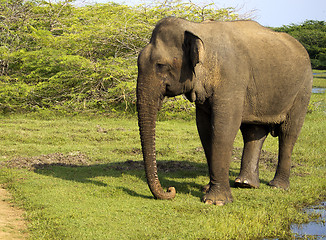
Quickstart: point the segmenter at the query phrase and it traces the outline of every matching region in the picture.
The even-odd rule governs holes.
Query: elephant
[[[156,159],[155,138],[156,119],[164,98],[183,95],[196,106],[196,125],[207,161],[210,181],[204,188],[203,203],[221,206],[233,201],[229,177],[229,170],[234,140],[240,128],[244,143],[239,176],[235,180],[235,186],[258,188],[260,183],[258,164],[262,146],[268,134],[278,138],[279,144],[278,163],[275,175],[269,185],[275,188],[288,189],[289,183],[292,150],[302,127],[310,99],[312,87],[312,71],[309,56],[303,46],[288,34],[275,32],[251,20],[242,20],[226,22],[208,21],[198,23],[175,17],[169,17],[161,20],[156,24],[149,42],[138,55],[138,74],[136,87],[138,122],[147,182],[150,190],[156,199],[173,199],[176,194],[175,187],[169,187],[165,192],[159,182]]]

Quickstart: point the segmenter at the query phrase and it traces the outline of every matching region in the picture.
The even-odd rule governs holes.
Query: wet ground
[[[312,88],[312,93],[325,93],[326,89],[326,88],[317,87],[313,87],[315,88]]]
[[[311,222],[304,224],[293,224],[291,227],[292,232],[295,234],[296,238],[311,239],[326,240],[326,202],[323,202],[319,205],[310,207],[304,210],[307,213],[312,216],[313,220]]]

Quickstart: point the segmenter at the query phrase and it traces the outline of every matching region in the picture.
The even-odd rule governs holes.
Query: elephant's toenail
[[[223,201],[216,201],[215,204],[217,206],[221,206],[225,205],[225,202]]]
[[[208,199],[204,202],[206,203],[204,204],[213,205],[213,201]]]

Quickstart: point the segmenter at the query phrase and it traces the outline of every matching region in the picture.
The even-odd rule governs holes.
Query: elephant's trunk
[[[140,133],[143,156],[147,181],[150,189],[152,193],[156,199],[173,199],[176,194],[175,187],[170,187],[166,193],[163,189],[158,178],[157,169],[156,157],[155,142],[155,130],[157,114],[161,100],[160,94],[155,92],[159,91],[160,87],[157,88],[148,86],[140,81],[138,81],[137,88],[137,99],[138,121]]]

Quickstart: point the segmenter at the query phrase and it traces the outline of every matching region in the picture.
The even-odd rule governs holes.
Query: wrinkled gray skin
[[[249,21],[192,23],[178,18],[167,18],[160,21],[153,31],[150,42],[139,55],[138,62],[137,105],[142,148],[148,185],[156,199],[173,199],[176,193],[174,187],[170,187],[166,193],[162,188],[157,173],[155,149],[155,125],[158,111],[165,96],[170,97],[183,94],[192,102],[196,102],[196,121],[199,134],[206,156],[209,170],[210,182],[204,188],[205,194],[202,200],[208,204],[223,205],[233,200],[229,182],[229,167],[234,140],[239,127],[243,135],[244,145],[240,174],[234,183],[241,187],[259,187],[258,162],[262,145],[269,132],[279,139],[279,153],[277,170],[274,178],[268,185],[286,190],[289,186],[289,180],[292,151],[303,123],[312,88],[312,73],[309,57],[303,46],[287,34],[273,32],[255,22]]]

